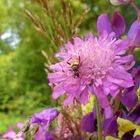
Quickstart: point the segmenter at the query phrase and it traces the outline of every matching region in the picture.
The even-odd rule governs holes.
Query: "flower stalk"
[[[140,21],[140,10],[136,4],[135,4],[133,0],[131,2],[131,6],[134,8],[137,13],[138,17],[137,18],[138,21]]]
[[[118,110],[120,105],[121,99],[122,90],[120,88],[120,91],[115,100],[114,111],[114,113]]]
[[[98,136],[98,140],[102,140],[102,132],[101,119],[101,112],[99,103],[97,97],[95,97],[96,113],[97,118],[97,122]]]

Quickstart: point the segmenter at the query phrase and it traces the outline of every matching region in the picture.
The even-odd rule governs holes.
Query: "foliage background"
[[[25,13],[26,8],[27,9],[38,15],[45,26],[52,28],[49,21],[45,17],[41,11],[41,8],[37,2],[37,0],[0,0],[0,64],[0,133],[4,132],[7,128],[9,124],[16,124],[16,122],[25,120],[33,113],[49,106],[55,106],[56,104],[51,98],[51,90],[48,84],[47,76],[44,69],[44,65],[46,61],[45,57],[42,55],[41,51],[44,50],[48,55],[48,59],[52,59],[51,58],[53,54],[50,50],[55,53],[59,46],[53,47],[51,42],[41,34],[36,31],[33,23],[29,19]],[[126,21],[128,31],[131,23],[136,19],[136,15],[133,9],[129,6],[123,6],[115,7],[110,4],[108,0],[71,0],[73,11],[73,19],[81,15],[81,13],[85,7],[89,7],[90,10],[81,24],[79,28],[80,30],[79,34],[81,35],[89,31],[96,33],[96,19],[101,13],[108,12],[111,19],[114,10],[118,10],[124,17]],[[56,5],[56,9],[60,12],[62,7],[58,4],[58,0],[53,0]],[[139,50],[135,51],[137,63],[140,63]],[[140,3],[139,0],[135,0],[140,7]],[[56,30],[52,30],[52,35],[54,31]],[[46,34],[49,32],[47,30]]]

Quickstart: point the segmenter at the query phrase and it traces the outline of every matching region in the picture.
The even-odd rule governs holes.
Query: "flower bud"
[[[29,130],[30,126],[29,120],[28,122],[27,120],[22,128],[22,132],[27,132]]]
[[[34,136],[38,130],[39,128],[40,127],[36,124],[34,124],[30,132],[32,136]]]
[[[113,5],[117,6],[123,4],[128,4],[132,1],[130,0],[110,0],[110,3]]]

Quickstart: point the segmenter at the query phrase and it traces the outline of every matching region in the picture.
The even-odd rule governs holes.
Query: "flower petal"
[[[97,121],[95,117],[97,115],[94,115],[94,112],[91,112],[87,114],[82,118],[81,123],[81,129],[90,133],[94,132],[97,128]]]
[[[125,29],[125,22],[123,16],[121,16],[118,12],[114,12],[112,23],[112,28],[114,32],[115,32],[118,37],[119,37],[124,33]]]
[[[65,75],[63,74],[65,73],[59,72],[53,72],[55,73],[50,73],[49,72],[48,77],[50,84],[52,84],[58,82],[60,82],[66,79]]]
[[[134,122],[139,125],[140,125],[140,104],[138,105],[137,105],[135,109],[131,112],[129,113],[127,117],[130,121]]]
[[[58,84],[60,85],[56,85],[54,88],[52,95],[53,99],[56,99],[65,92],[65,91],[62,86],[62,84]]]
[[[118,124],[117,126],[117,122],[116,118],[117,120],[116,116],[111,117],[113,118],[105,119],[102,123],[102,127],[104,132],[107,134],[111,135],[117,132]]]
[[[135,130],[136,129],[129,131],[124,134],[121,139],[122,140],[132,140]]]
[[[140,140],[140,135],[138,135],[131,140]]]
[[[130,28],[128,34],[128,39],[132,40],[131,41],[131,45],[133,46],[140,47],[140,22],[136,20],[135,23],[134,21]]]
[[[86,104],[88,101],[89,96],[87,95],[89,95],[89,91],[88,90],[90,89],[87,88],[82,91],[80,99],[81,103]]]
[[[128,90],[130,89],[126,89],[123,93],[121,99],[121,101],[123,104],[124,105],[129,109],[131,109],[137,104],[138,100],[138,98],[136,94],[133,90],[131,91]]]
[[[73,101],[74,97],[75,96],[69,95],[64,101],[64,106],[67,106],[68,105]]]
[[[98,100],[102,108],[104,108],[109,107],[109,103],[107,98],[105,94],[104,93],[103,89],[99,87],[95,87],[94,90]]]
[[[109,15],[105,13],[101,15],[100,15],[97,20],[97,29],[99,34],[103,34],[104,31],[108,32],[106,33],[111,33],[112,31],[111,23],[110,22],[108,16]]]

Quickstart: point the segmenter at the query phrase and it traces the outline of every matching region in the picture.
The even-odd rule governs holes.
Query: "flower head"
[[[125,50],[128,46],[128,42],[120,39],[118,40],[115,38],[116,34],[105,29],[104,27],[103,30],[99,36],[95,37],[90,33],[84,38],[79,38],[77,37],[73,38],[73,42],[67,42],[60,50],[56,55],[57,58],[60,58],[61,61],[57,63],[50,66],[50,68],[54,70],[54,72],[49,74],[48,76],[50,84],[55,84],[54,90],[52,95],[54,99],[58,98],[62,94],[67,93],[68,97],[65,100],[64,104],[67,105],[75,98],[79,99],[83,103],[87,103],[88,97],[91,92],[96,94],[101,106],[105,107],[109,106],[106,96],[110,95],[115,98],[118,93],[120,87],[127,88],[133,86],[133,80],[131,75],[127,71],[134,65],[133,56],[131,55],[125,55],[126,50]],[[127,62],[130,65],[126,65]],[[102,21],[98,22],[98,24]]]

